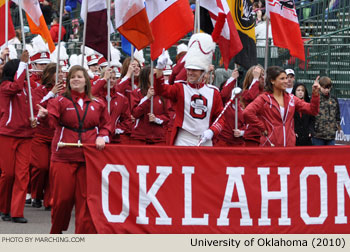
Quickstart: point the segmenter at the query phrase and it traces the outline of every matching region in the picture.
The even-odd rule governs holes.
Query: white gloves
[[[165,65],[171,65],[172,63],[171,59],[170,58],[169,54],[167,50],[163,50],[162,54],[158,57],[156,69],[163,69],[167,66]]]
[[[201,143],[205,143],[207,141],[212,139],[214,134],[212,130],[208,129],[204,131],[201,136]]]

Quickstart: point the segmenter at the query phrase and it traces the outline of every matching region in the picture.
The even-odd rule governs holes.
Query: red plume
[[[225,24],[226,14],[222,13],[219,13],[217,18],[215,26],[211,36],[212,36],[213,41],[216,42],[218,40],[224,25]]]

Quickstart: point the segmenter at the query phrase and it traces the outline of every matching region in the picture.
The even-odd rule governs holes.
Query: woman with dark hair
[[[31,175],[30,182],[31,190],[32,206],[38,208],[42,207],[42,201],[44,198],[44,205],[46,209],[50,209],[49,173],[51,150],[51,144],[55,130],[49,127],[47,120],[43,120],[36,128],[31,148],[32,149],[31,160]],[[60,67],[59,70],[58,79],[59,83],[55,84],[56,78],[56,63],[49,63],[44,69],[41,81],[41,85],[33,90],[33,96],[34,104],[39,104],[46,109],[49,100],[55,98],[63,89],[63,74]]]
[[[295,130],[296,138],[296,146],[308,146],[312,145],[311,138],[311,133],[313,117],[311,115],[299,112],[295,112],[294,115]],[[297,83],[293,88],[292,93],[293,94],[297,97],[305,101],[306,102],[310,102],[310,98],[309,98],[307,89],[305,85],[301,83]]]
[[[90,80],[87,72],[83,67],[75,65],[71,68],[68,74],[67,79],[66,91],[61,95],[49,101],[47,110],[39,105],[39,116],[44,117],[48,114],[49,126],[55,129],[52,145],[51,165],[50,169],[52,186],[52,224],[50,233],[60,233],[68,228],[73,207],[75,204],[75,233],[97,233],[91,218],[90,212],[87,204],[86,167],[83,149],[74,147],[59,147],[58,142],[95,144],[98,150],[102,150],[109,140],[110,128],[110,119],[105,102],[99,99],[92,97],[91,92]]]
[[[132,128],[131,137],[131,143],[138,144],[150,144],[165,145],[166,139],[165,140],[166,128],[167,124],[169,120],[168,111],[166,103],[164,99],[160,96],[154,94],[154,89],[150,85],[150,75],[151,71],[150,67],[146,67],[141,70],[139,78],[139,88],[135,90],[131,93],[131,112],[135,119],[136,119],[134,127]],[[153,113],[151,113],[151,99],[153,96]]]
[[[1,172],[0,183],[0,211],[2,214],[1,218],[5,221],[12,221],[18,223],[26,223],[27,219],[23,215],[29,176],[30,148],[34,130],[35,123],[30,121],[30,113],[28,91],[28,86],[25,81],[26,75],[26,68],[29,58],[28,51],[25,50],[21,55],[20,60],[16,59],[8,61],[3,68],[3,74],[0,83],[0,168]]]
[[[260,139],[260,146],[295,146],[294,117],[294,111],[316,115],[317,115],[319,108],[319,88],[318,77],[315,81],[312,87],[312,96],[311,103],[306,102],[293,95],[291,95],[286,92],[287,84],[287,76],[283,68],[276,66],[272,66],[267,69],[265,92],[259,96],[247,106],[243,113],[245,121],[250,124],[259,129],[262,135]]]

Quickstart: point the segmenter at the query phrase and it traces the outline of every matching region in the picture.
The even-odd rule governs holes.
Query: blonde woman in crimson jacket
[[[296,111],[313,115],[317,115],[319,108],[319,89],[318,76],[312,87],[312,98],[310,104],[285,91],[287,86],[287,76],[283,68],[276,66],[272,66],[267,69],[266,83],[265,92],[248,105],[244,111],[244,117],[245,121],[257,127],[261,131],[262,135],[260,139],[260,146],[295,146],[296,139],[294,129],[294,112]]]
[[[157,95],[154,95],[154,89],[150,87],[150,67],[144,67],[140,73],[139,80],[140,88],[134,90],[131,94],[131,105],[132,109],[131,112],[135,119],[136,120],[131,132],[131,144],[150,144],[165,145],[165,137],[167,128],[167,124],[169,121],[167,102],[164,99]],[[153,95],[153,113],[150,113],[151,105],[151,98]]]

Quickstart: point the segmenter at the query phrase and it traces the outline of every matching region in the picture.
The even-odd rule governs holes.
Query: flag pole
[[[235,130],[239,129],[238,128],[238,99],[239,98],[235,97]],[[235,70],[237,69],[238,71],[238,67],[237,63],[234,63]],[[238,79],[237,77],[235,87],[238,87]]]
[[[84,10],[84,20],[83,37],[82,53],[82,57],[81,66],[84,67],[84,61],[85,51],[86,35],[87,20],[88,4],[89,1],[88,0],[84,0],[82,1],[86,1],[85,9]]]
[[[5,0],[5,47],[8,48],[8,17],[9,19],[8,14],[8,0]],[[7,62],[8,58],[6,54],[5,62]]]
[[[134,60],[134,47],[132,43],[131,45],[131,58],[130,63],[131,65]],[[134,90],[134,72],[132,72],[131,79],[131,89]]]
[[[265,49],[265,53],[264,70],[264,75],[266,79],[266,73],[268,65],[269,45],[269,17],[267,14],[266,23],[266,38]]]
[[[28,61],[26,64],[26,75],[28,87],[28,96],[30,109],[31,121],[34,121],[34,116],[32,100],[31,89],[29,73],[28,66]],[[18,1],[19,7],[20,21],[22,36],[22,43],[23,48],[22,53],[25,49],[25,38],[23,20],[22,5],[22,1]]]
[[[154,86],[154,64],[152,58],[151,59],[151,74],[150,72],[151,76],[150,82],[152,89]],[[150,113],[153,114],[153,100],[154,102],[153,95],[151,98]]]
[[[200,0],[196,0],[195,18],[194,27],[194,33],[199,33],[200,31]]]
[[[108,68],[110,68],[110,54],[111,50],[110,43],[110,16],[111,0],[107,0],[107,30],[108,34],[107,39],[108,46],[107,44],[108,52],[107,58]],[[110,115],[111,111],[110,105],[111,97],[111,88],[110,79],[108,79],[107,84],[107,98],[108,112]]]
[[[61,0],[60,3],[59,21],[59,31],[58,42],[57,46],[58,46],[57,51],[56,72],[55,83],[57,86],[58,80],[58,75],[60,63],[60,47],[62,31],[62,24],[63,6],[63,1]]]

